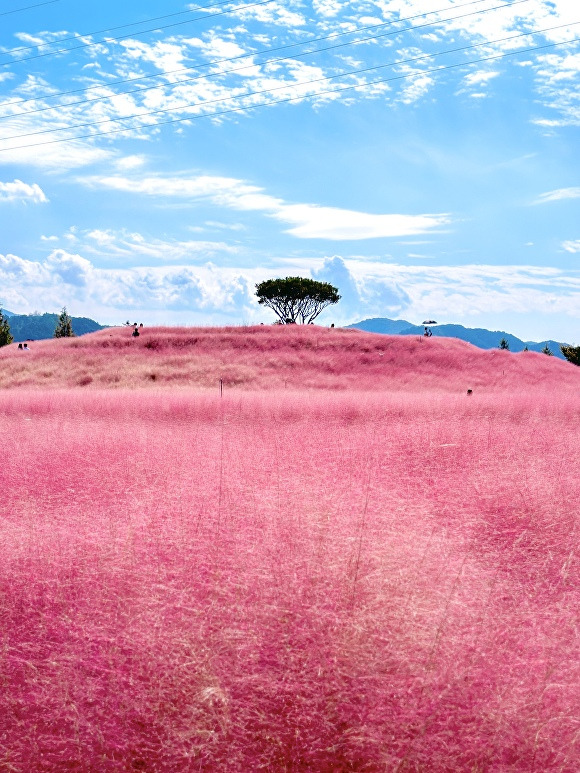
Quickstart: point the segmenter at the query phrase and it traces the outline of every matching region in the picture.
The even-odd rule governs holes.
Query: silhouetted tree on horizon
[[[68,315],[66,307],[63,307],[58,319],[57,325],[54,332],[53,337],[57,338],[66,337],[74,337],[75,335],[72,326],[72,318]]]
[[[0,347],[10,344],[13,340],[8,319],[3,313],[0,307]]]

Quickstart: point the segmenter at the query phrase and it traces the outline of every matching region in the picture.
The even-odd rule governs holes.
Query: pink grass
[[[284,331],[280,336],[252,328],[244,345],[242,330],[208,331],[220,344],[192,354],[184,344],[181,364],[208,373],[226,355],[230,367],[251,369],[247,390],[230,385],[224,395],[184,389],[13,389],[0,392],[1,465],[0,568],[0,770],[21,772],[222,771],[578,771],[580,718],[577,571],[580,406],[575,368],[542,355],[494,357],[466,345],[437,341],[414,371],[401,353],[392,390],[378,391],[379,365],[365,382],[365,351],[347,349],[354,340],[369,348],[382,338],[329,330],[326,358],[338,368],[329,381],[306,350],[291,351],[317,330]],[[81,359],[93,357],[95,373],[105,372],[108,356],[82,340],[34,348],[52,362],[63,386]],[[267,391],[267,385],[300,367],[319,389]],[[181,366],[170,337],[182,342],[191,332],[163,332],[168,374]],[[480,388],[467,398],[461,363],[481,374]],[[123,373],[123,380],[151,350],[139,349]],[[346,389],[353,373],[369,391]],[[527,394],[514,386],[523,378],[537,385]],[[269,334],[279,353],[264,351]],[[267,356],[278,364],[267,371]]]
[[[139,388],[164,386],[177,387],[215,388],[219,380],[236,389],[356,389],[424,392],[432,389],[464,393],[469,388],[491,390],[544,388],[556,382],[559,390],[579,390],[580,369],[556,358],[529,352],[514,354],[507,351],[484,351],[456,339],[390,336],[382,336],[344,329],[328,329],[315,326],[259,326],[234,328],[146,328],[138,339],[131,338],[131,328],[113,328],[76,339],[63,339],[34,342],[29,353],[18,351],[15,344],[0,349],[0,388]]]

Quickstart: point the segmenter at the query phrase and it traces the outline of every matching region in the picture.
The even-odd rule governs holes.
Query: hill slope
[[[321,328],[316,326],[259,326],[234,328],[146,328],[138,339],[132,338],[130,328],[112,328],[78,338],[35,342],[27,354],[13,344],[0,350],[0,388],[27,387],[126,387],[169,386],[203,388],[216,388],[221,378],[227,388],[270,390],[278,388],[303,389],[351,389],[425,392],[432,389],[464,393],[469,388],[525,390],[549,385],[561,391],[580,387],[580,369],[566,362],[531,352],[517,354],[501,350],[484,351],[457,339],[425,338],[421,336],[379,336],[354,330]]]

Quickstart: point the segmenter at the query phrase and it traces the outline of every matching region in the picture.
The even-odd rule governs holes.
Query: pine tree
[[[8,318],[4,316],[1,307],[0,309],[0,347],[10,344],[13,340],[13,336],[11,335],[9,323]]]
[[[548,345],[549,344],[546,344],[541,351],[545,354],[549,356],[553,356],[553,354]]]
[[[74,333],[72,327],[72,320],[67,312],[66,307],[63,307],[62,311],[58,319],[57,325],[54,332],[53,337],[57,338],[66,337],[74,337]]]
[[[504,338],[502,338],[499,345],[499,348],[505,350],[509,350],[509,345],[508,341]]]
[[[580,346],[571,346],[561,345],[560,349],[565,358],[571,363],[580,366]]]

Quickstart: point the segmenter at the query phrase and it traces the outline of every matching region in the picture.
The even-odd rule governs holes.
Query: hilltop
[[[257,326],[230,328],[145,328],[139,338],[132,338],[130,328],[110,328],[78,338],[41,341],[35,343],[29,353],[23,353],[13,344],[0,350],[0,388],[27,387],[68,388],[72,387],[139,388],[154,386],[214,389],[221,378],[227,388],[269,390],[281,388],[298,389],[351,389],[426,392],[433,389],[461,393],[471,388],[526,390],[549,386],[560,390],[577,389],[580,384],[580,370],[568,363],[533,352],[485,351],[460,340],[417,336],[379,336],[351,329],[331,329],[314,326]]]

